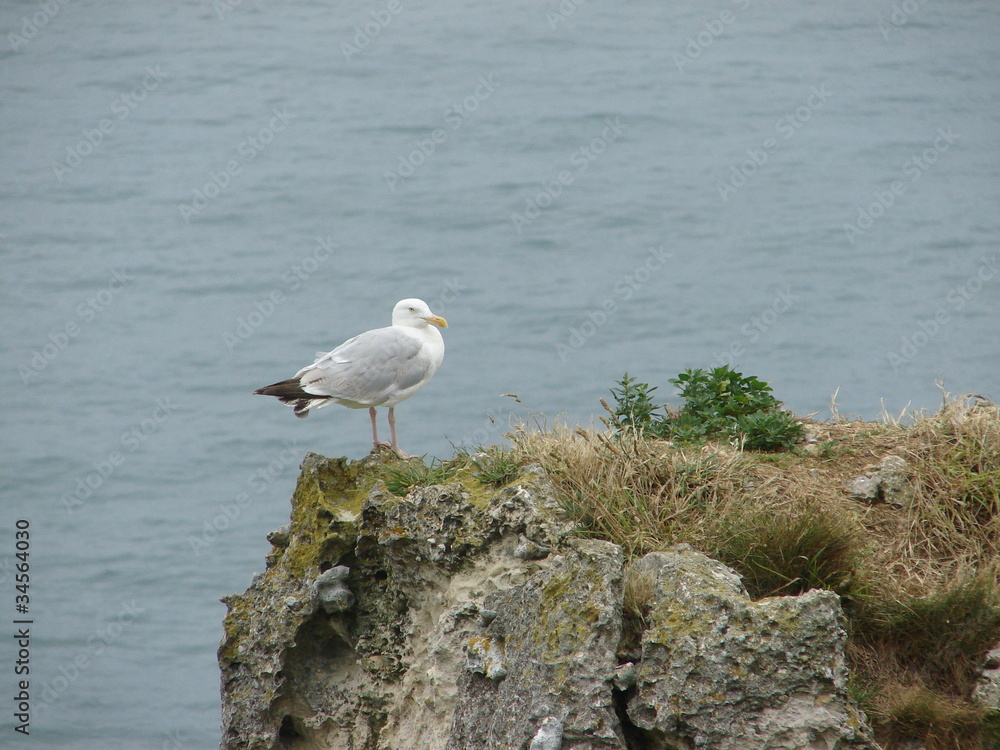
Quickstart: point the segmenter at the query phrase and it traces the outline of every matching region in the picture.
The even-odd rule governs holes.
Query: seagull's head
[[[424,327],[429,324],[444,328],[448,326],[447,322],[443,317],[433,314],[425,301],[415,298],[403,299],[394,306],[392,317],[392,324],[413,327]]]

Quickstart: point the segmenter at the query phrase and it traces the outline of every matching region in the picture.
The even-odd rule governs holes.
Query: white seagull
[[[443,317],[433,314],[427,304],[420,299],[410,298],[399,301],[392,311],[392,326],[370,330],[348,340],[328,353],[318,352],[314,362],[298,371],[294,377],[256,390],[254,394],[274,396],[284,403],[292,406],[297,417],[307,417],[310,409],[336,403],[355,409],[368,408],[372,426],[374,448],[389,447],[403,458],[411,457],[399,450],[395,425],[394,406],[412,396],[428,382],[443,361],[444,341],[438,329],[449,325]],[[391,443],[380,442],[377,434],[376,406],[387,406]]]

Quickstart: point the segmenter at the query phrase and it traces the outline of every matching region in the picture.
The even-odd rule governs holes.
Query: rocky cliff
[[[525,749],[535,750],[807,748],[811,750],[877,749],[863,717],[849,699],[844,654],[845,634],[837,595],[824,591],[750,601],[736,572],[684,545],[648,555],[626,567],[622,550],[611,543],[580,538],[541,468],[529,467],[503,488],[487,487],[461,472],[444,485],[423,487],[399,498],[384,489],[385,459],[373,456],[356,462],[307,454],[292,501],[291,524],[272,533],[266,572],[255,576],[247,592],[226,598],[225,637],[218,654],[222,671],[223,750]]]

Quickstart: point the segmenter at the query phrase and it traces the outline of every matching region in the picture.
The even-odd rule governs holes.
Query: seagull
[[[292,378],[257,389],[254,394],[273,396],[292,407],[297,417],[307,417],[310,409],[334,403],[356,409],[369,408],[375,450],[387,446],[403,458],[412,458],[399,449],[395,425],[394,406],[412,396],[428,382],[443,361],[444,341],[438,329],[449,325],[443,317],[433,314],[425,302],[414,297],[398,301],[392,312],[392,325],[367,331],[348,340],[328,353],[318,352],[314,362],[298,371]],[[376,419],[376,406],[387,406],[391,443],[379,442]]]

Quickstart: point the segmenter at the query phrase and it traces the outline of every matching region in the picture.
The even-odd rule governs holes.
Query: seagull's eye
[[[411,313],[416,311],[414,307],[410,307],[409,310]]]

